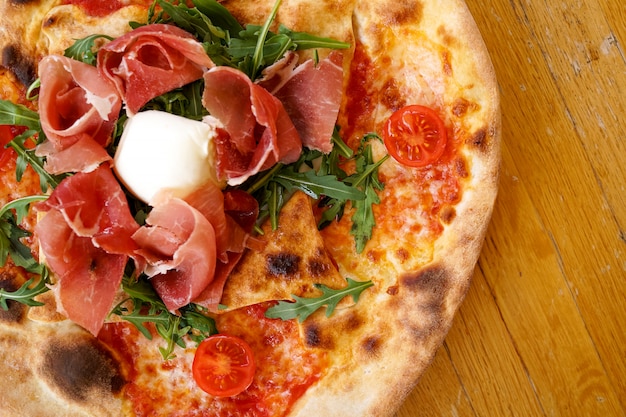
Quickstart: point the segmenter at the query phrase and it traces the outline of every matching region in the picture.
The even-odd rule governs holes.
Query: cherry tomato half
[[[200,388],[211,395],[219,397],[229,397],[237,395],[247,389],[252,384],[256,368],[252,350],[246,342],[237,337],[224,334],[218,334],[209,337],[200,343],[196,351],[192,367],[193,377]]]
[[[390,155],[403,165],[414,167],[424,167],[437,161],[444,152],[447,140],[447,135],[443,121],[435,111],[427,107],[419,105],[409,105],[394,112],[387,121],[382,132],[384,143]]]

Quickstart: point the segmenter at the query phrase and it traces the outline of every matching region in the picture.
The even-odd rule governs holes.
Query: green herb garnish
[[[194,341],[198,342],[211,335],[217,333],[214,320],[201,312],[202,307],[192,304],[179,309],[180,315],[173,314],[169,311],[149,282],[142,278],[135,280],[125,275],[122,284],[122,288],[129,297],[113,308],[111,314],[116,315],[122,319],[131,323],[148,339],[152,340],[152,334],[145,323],[153,323],[158,333],[167,343],[166,347],[158,347],[165,361],[175,356],[173,352],[176,345],[185,348],[184,337],[188,335]]]
[[[16,178],[19,183],[27,166],[30,165],[39,176],[40,180],[40,187],[42,192],[46,192],[49,187],[55,188],[63,177],[50,174],[44,168],[44,159],[35,154],[35,149],[31,146],[27,146],[26,143],[30,139],[36,146],[45,140],[45,136],[41,127],[39,114],[23,105],[13,103],[7,100],[0,100],[0,125],[13,125],[27,127],[26,131],[16,137],[4,147],[11,148],[17,153],[18,157],[16,161]]]
[[[95,66],[97,58],[96,41],[99,39],[113,40],[113,38],[109,36],[101,34],[94,34],[75,41],[75,43],[64,51],[64,56]]]
[[[27,214],[31,203],[47,199],[47,196],[29,196],[10,202],[0,209],[0,267],[4,267],[9,256],[17,266],[22,267],[29,272],[36,273],[41,273],[41,266],[33,257],[29,247],[22,243],[21,239],[32,235],[27,231],[22,229],[19,225]]]
[[[50,283],[49,278],[49,273],[47,268],[42,268],[42,272],[40,278],[31,278],[24,283],[20,288],[12,292],[0,288],[0,308],[4,309],[5,311],[9,309],[8,305],[8,301],[14,301],[29,306],[40,306],[44,305],[43,303],[35,300],[35,297],[48,291],[49,291],[49,287],[46,285]],[[36,284],[33,286],[31,285],[37,280]]]
[[[306,298],[293,295],[294,301],[281,301],[276,305],[268,309],[265,315],[269,318],[279,318],[283,320],[298,319],[301,323],[313,313],[322,307],[326,307],[326,317],[330,317],[341,300],[348,296],[352,296],[354,303],[358,302],[359,297],[364,290],[374,285],[372,281],[360,282],[347,278],[348,285],[345,288],[336,290],[321,284],[315,284],[315,287],[322,290],[323,294],[319,297],[313,298]]]

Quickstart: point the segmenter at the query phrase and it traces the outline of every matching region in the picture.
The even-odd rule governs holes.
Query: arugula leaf
[[[93,34],[84,38],[76,40],[73,45],[64,50],[64,56],[83,62],[90,65],[95,65],[97,60],[96,43],[97,40],[103,38],[109,40],[109,41],[114,39],[112,37],[102,34]]]
[[[0,100],[0,125],[10,125],[23,126],[35,131],[41,131],[41,128],[39,114],[23,105],[14,103],[8,100]]]
[[[5,311],[9,309],[8,304],[9,300],[18,302],[28,306],[40,306],[44,304],[34,299],[37,295],[42,294],[50,290],[48,286],[46,285],[50,283],[49,277],[49,273],[46,268],[42,268],[42,273],[36,285],[31,287],[31,285],[35,282],[36,278],[31,278],[24,283],[20,288],[12,292],[0,288],[0,307]]]
[[[347,278],[348,285],[344,288],[335,290],[321,284],[315,284],[316,288],[320,289],[323,293],[320,297],[312,298],[308,298],[293,296],[294,301],[281,301],[276,305],[267,310],[265,316],[269,318],[279,318],[283,320],[298,318],[299,322],[303,322],[307,318],[313,313],[324,306],[326,307],[326,317],[330,317],[341,300],[348,296],[352,296],[354,303],[358,302],[359,297],[364,290],[375,284],[371,281],[360,282]]]
[[[166,341],[166,347],[158,347],[164,360],[173,359],[175,346],[186,347],[184,337],[189,336],[191,340],[198,342],[217,332],[215,324],[213,319],[201,313],[201,307],[191,304],[179,309],[180,315],[172,314],[167,308],[149,282],[144,279],[133,279],[127,275],[123,278],[122,285],[123,290],[129,297],[121,302],[112,309],[111,313],[132,324],[148,339],[152,340],[152,333],[145,324],[151,323],[155,326],[156,332]]]
[[[364,198],[350,200],[355,211],[351,219],[353,223],[350,232],[354,236],[357,253],[361,253],[364,249],[365,245],[370,238],[375,224],[375,220],[372,208],[374,204],[379,204],[380,200],[376,192],[384,188],[378,177],[378,168],[388,159],[389,154],[375,162],[373,157],[370,140],[382,140],[375,134],[368,134],[362,138],[357,152],[350,157],[355,161],[355,172],[348,176],[339,166],[339,156],[335,152],[345,152],[341,146],[335,148],[322,162],[322,171],[335,173],[340,180],[363,192]],[[335,198],[328,196],[320,201],[320,206],[326,207],[317,226],[321,229],[325,227],[333,221],[341,219],[348,201]]]
[[[25,268],[28,272],[41,273],[41,266],[33,257],[29,247],[22,243],[21,239],[30,236],[29,232],[19,227],[22,220],[27,214],[29,205],[34,202],[43,200],[47,198],[46,196],[31,196],[15,200],[7,204],[0,209],[0,267],[4,267],[9,256],[17,266]],[[15,214],[11,211],[15,209]]]
[[[44,159],[36,155],[33,147],[26,144],[27,141],[31,140],[37,145],[45,140],[45,136],[41,127],[39,114],[23,105],[14,103],[7,100],[0,100],[0,124],[22,126],[26,127],[28,130],[17,136],[4,147],[11,148],[17,153],[18,157],[16,161],[16,177],[19,183],[27,166],[30,165],[39,176],[40,180],[40,189],[45,193],[49,186],[55,188],[64,177],[49,174],[44,168]]]
[[[312,161],[320,157],[321,152],[304,149],[299,160],[289,165],[278,164],[270,170],[255,177],[247,189],[259,202],[260,211],[259,216],[259,223],[269,216],[274,231],[278,226],[278,214],[284,204],[296,190],[300,190],[315,199],[319,199],[323,197],[331,198],[342,201],[365,199],[365,195],[362,191],[338,179],[336,175],[318,171],[312,170]]]
[[[376,135],[366,135],[363,139],[360,146],[356,160],[356,173],[346,179],[345,181],[365,191],[366,199],[359,201],[354,201],[353,204],[355,211],[351,219],[353,223],[351,229],[351,233],[354,237],[357,251],[360,254],[371,237],[375,222],[373,210],[373,205],[380,203],[380,199],[376,191],[381,191],[385,186],[378,180],[378,168],[389,156],[389,154],[374,163],[371,147],[367,142],[370,138],[381,139]]]
[[[210,16],[211,20],[217,26],[233,34],[238,33],[243,30],[243,28],[227,9],[215,0],[193,0],[194,6],[202,13],[206,16]]]
[[[208,114],[202,103],[202,97],[204,84],[203,80],[198,80],[179,88],[171,91],[153,99],[144,106],[141,110],[158,110],[185,117],[194,120],[200,120]]]

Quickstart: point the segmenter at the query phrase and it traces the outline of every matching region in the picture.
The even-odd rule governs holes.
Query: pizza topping
[[[216,312],[225,281],[246,247],[261,248],[261,241],[250,236],[260,209],[252,190],[232,189],[222,193],[222,183],[215,178],[227,179],[232,187],[259,173],[261,187],[282,187],[286,200],[295,187],[318,199],[324,196],[348,202],[366,198],[363,190],[341,181],[336,174],[304,169],[321,150],[328,150],[341,97],[341,54],[332,54],[317,66],[311,60],[291,69],[275,94],[283,94],[284,103],[256,82],[263,69],[279,61],[285,52],[311,48],[345,48],[350,45],[279,27],[277,34],[269,30],[281,1],[277,1],[270,17],[262,27],[253,25],[242,28],[218,2],[199,3],[193,8],[157,0],[164,12],[148,11],[148,25],[132,25],[137,28],[97,49],[109,37],[95,34],[77,42],[63,57],[48,58],[58,71],[67,73],[59,84],[54,77],[42,77],[40,106],[51,104],[49,91],[82,88],[71,92],[83,98],[88,111],[104,120],[99,128],[88,124],[73,144],[59,148],[39,121],[40,114],[11,103],[9,114],[0,114],[0,123],[25,126],[29,129],[9,144],[18,154],[17,177],[28,163],[40,174],[42,186],[51,185],[55,189],[50,201],[39,205],[47,213],[37,231],[50,239],[42,242],[46,265],[40,264],[42,281],[54,288],[59,310],[95,334],[103,324],[103,308],[83,320],[75,319],[79,302],[102,290],[101,304],[108,304],[113,281],[130,295],[133,285],[151,284],[157,294],[158,303],[140,291],[112,310],[136,325],[151,321],[145,316],[168,317],[168,328],[156,328],[169,343],[163,357],[170,357],[174,345],[184,345],[183,337],[197,332],[182,312],[200,303]],[[181,155],[182,164],[144,168],[134,159],[124,160],[126,139],[140,136],[133,132],[141,127],[143,137],[137,141],[147,148],[160,146],[164,140],[151,108],[167,112],[162,118],[184,118],[185,134],[165,146],[169,163],[173,154]],[[115,188],[83,185],[105,174],[114,180],[107,162],[115,149],[120,152],[113,164],[124,183],[139,199],[131,198],[137,221],[133,220],[118,182]],[[142,181],[150,177],[152,189],[147,195],[121,172],[128,168]],[[79,172],[65,180],[49,173],[42,161],[54,162],[54,157],[63,162],[54,172]],[[171,183],[156,181],[163,168],[178,175],[178,182]],[[132,221],[116,225],[118,209],[123,201]],[[37,147],[39,155],[31,155],[25,143],[30,137],[44,142]],[[280,203],[272,208],[262,207],[274,226]],[[302,154],[302,142],[292,117],[311,148]],[[84,284],[85,277],[99,277],[107,270],[112,276]],[[83,82],[86,73],[106,94]],[[313,261],[306,266],[318,275],[323,267]],[[71,198],[84,198],[85,207],[79,211]],[[302,101],[297,94],[302,83],[308,99]],[[45,273],[48,266],[58,281],[49,280]],[[212,141],[216,146],[214,167],[210,154]],[[327,91],[327,97],[314,97],[313,91]],[[97,195],[93,200],[82,195],[88,190]],[[94,200],[107,207],[96,212]],[[323,110],[322,118],[311,117]],[[203,17],[208,12],[215,20]],[[107,193],[111,202],[99,193]],[[260,172],[273,168],[267,175]],[[74,195],[67,190],[76,188]]]
[[[147,264],[143,271],[148,276],[155,289],[169,310],[173,311],[188,304],[204,290],[214,277],[216,258],[216,249],[215,232],[209,220],[183,200],[176,198],[170,198],[165,201],[157,203],[146,219],[146,226],[141,227],[132,237],[141,248],[138,253],[146,259]]]
[[[154,196],[161,190],[167,189],[169,193],[182,198],[207,182],[217,183],[212,128],[205,123],[160,111],[149,110],[141,112],[130,118],[126,123],[114,157],[114,170],[126,187],[137,197],[146,203],[150,203]]]
[[[126,105],[127,112],[131,115],[137,113],[142,106],[157,96],[201,78],[205,70],[214,66],[213,62],[208,56],[199,42],[189,33],[175,26],[162,24],[154,24],[140,27],[118,38],[102,47],[98,52],[98,68],[102,75],[113,82]]]
[[[437,113],[429,107],[418,105],[409,105],[393,113],[386,123],[382,132],[385,144],[392,157],[404,165],[412,167],[423,167],[433,164],[442,156],[446,146],[447,138],[446,129],[443,122]]]
[[[131,214],[123,192],[108,166],[102,166],[89,173],[79,173],[67,178],[54,190],[49,199],[36,205],[38,210],[46,213],[36,226],[35,231],[39,237],[40,249],[45,257],[47,266],[54,272],[57,281],[53,287],[59,311],[94,334],[98,333],[111,309],[129,257],[137,247],[131,237],[138,227]]]
[[[194,379],[200,388],[211,395],[219,397],[231,397],[239,394],[250,386],[254,378],[256,366],[252,350],[244,340],[234,336],[223,334],[218,334],[208,338],[199,344],[195,354],[192,369]]]
[[[243,72],[227,67],[215,67],[204,75],[205,87],[203,98],[203,104],[210,114],[222,123],[228,136],[218,136],[216,140],[218,174],[220,178],[226,179],[230,185],[239,185],[257,172],[271,168],[278,162],[289,163],[296,161],[301,153],[301,143],[299,135],[280,101],[263,88],[253,83]]]
[[[66,57],[50,55],[43,58],[39,65],[41,84],[39,95],[39,114],[42,129],[49,141],[38,146],[37,155],[46,156],[46,171],[53,174],[66,172],[91,171],[101,163],[112,159],[103,147],[109,144],[121,106],[121,102],[113,86],[98,76],[98,71],[94,67]]]
[[[303,145],[311,149],[319,150],[324,153],[329,153],[333,147],[331,139],[335,127],[343,92],[342,85],[343,81],[342,52],[334,51],[316,66],[313,60],[308,60],[296,67],[297,55],[291,53],[279,62],[280,70],[269,68],[264,73],[265,77],[258,83],[266,88],[281,101],[294,124],[301,138]]]
[[[357,303],[361,293],[366,289],[375,285],[372,281],[357,282],[349,278],[347,280],[348,284],[345,288],[339,289],[332,289],[320,284],[314,285],[324,293],[321,296],[313,298],[304,298],[293,295],[293,301],[281,301],[276,305],[268,309],[266,313],[266,317],[271,318],[279,318],[286,320],[298,318],[299,321],[302,322],[320,308],[326,307],[326,316],[329,317],[333,313],[339,302],[348,296],[351,296],[354,302]]]

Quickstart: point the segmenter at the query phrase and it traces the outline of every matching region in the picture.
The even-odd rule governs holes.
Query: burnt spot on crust
[[[476,111],[479,107],[479,105],[466,99],[462,97],[458,97],[452,105],[452,112],[456,117],[461,118],[468,114],[468,113]]]
[[[369,336],[362,340],[360,344],[361,347],[368,357],[375,357],[379,356],[382,344],[380,337],[373,335],[375,336]]]
[[[13,5],[19,6],[28,4],[33,3],[39,3],[39,0],[9,0],[9,3]]]
[[[3,67],[7,68],[16,78],[22,84],[27,87],[31,85],[36,79],[36,71],[34,63],[25,57],[20,53],[19,48],[13,45],[7,45],[2,51],[2,59],[1,63]]]
[[[334,348],[334,344],[332,339],[324,335],[323,330],[319,325],[313,321],[305,322],[303,328],[304,341],[305,345],[309,348],[318,348],[330,350]]]
[[[381,10],[381,16],[382,20],[385,24],[394,26],[399,25],[417,24],[420,23],[423,17],[423,5],[421,1],[415,0],[410,0],[406,1],[399,1],[386,3],[384,9]]]
[[[445,224],[449,225],[456,217],[456,209],[451,206],[447,206],[442,209],[442,210],[440,214],[440,218],[443,224]]]
[[[404,275],[401,279],[401,284],[411,290],[423,294],[431,294],[432,296],[442,298],[443,293],[448,290],[449,282],[449,274],[445,267],[438,264],[435,264],[422,269],[416,273]]]
[[[407,322],[407,324],[415,338],[420,340],[428,337],[432,332],[441,330],[441,320],[443,319],[445,307],[444,303],[447,295],[450,289],[450,274],[446,268],[438,264],[434,264],[421,270],[414,274],[409,274],[401,277],[400,284],[413,294],[415,305],[418,306],[414,319]]]
[[[363,326],[365,322],[363,318],[355,311],[351,311],[345,320],[343,330],[347,332],[353,332],[359,329]]]
[[[483,152],[486,152],[489,146],[489,137],[485,128],[479,129],[476,133],[467,140],[467,143],[471,146]]]
[[[21,303],[11,300],[7,301],[8,310],[0,309],[0,322],[7,323],[21,323],[25,318],[27,311],[27,306]],[[21,286],[16,283],[16,277],[10,276],[4,273],[0,273],[0,289],[9,292],[15,291]]]
[[[393,296],[397,295],[399,292],[399,287],[398,285],[394,285],[389,287],[388,287],[386,291],[387,294]]]
[[[42,26],[43,28],[47,28],[53,26],[54,26],[57,21],[57,15],[56,17],[53,13],[52,15],[49,15],[47,19],[42,22]]]
[[[53,338],[46,344],[47,348],[40,366],[41,375],[52,388],[65,398],[80,403],[87,401],[98,393],[119,393],[125,384],[124,378],[120,375],[119,367],[110,354],[95,340],[88,337],[82,337],[77,339],[67,340]]]
[[[266,258],[266,267],[267,271],[270,275],[279,276],[279,275],[286,276],[292,275],[298,272],[301,259],[299,255],[283,252],[281,253],[268,255]]]

